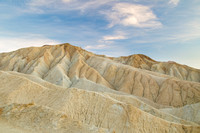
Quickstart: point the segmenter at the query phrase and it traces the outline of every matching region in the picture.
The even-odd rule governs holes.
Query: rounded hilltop
[[[20,49],[12,52],[0,54],[0,129],[2,122],[8,126],[9,123],[20,128],[36,132],[81,132],[85,133],[114,132],[118,133],[129,132],[168,132],[182,132],[189,131],[193,133],[198,133],[200,130],[200,121],[198,112],[200,108],[200,70],[177,64],[176,63],[155,61],[147,56],[141,54],[119,57],[107,57],[89,52],[79,47],[66,43],[58,45],[45,45],[41,47],[32,47]]]

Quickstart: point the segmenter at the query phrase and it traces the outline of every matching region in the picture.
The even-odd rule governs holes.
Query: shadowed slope
[[[143,55],[134,55],[126,57],[113,58],[94,54],[69,44],[61,44],[61,45],[26,48],[11,52],[0,54],[0,121],[7,125],[11,124],[17,128],[35,132],[85,132],[104,133],[149,132],[192,132],[197,133],[200,131],[199,122],[200,83],[199,82],[199,70],[177,64],[172,62],[164,63],[155,61],[148,57]]]
[[[116,94],[109,92],[101,92],[97,90],[90,91],[82,89],[70,88],[64,88],[53,85],[49,88],[43,86],[44,82],[33,82],[38,81],[36,77],[31,80],[27,78],[22,74],[18,74],[11,72],[0,72],[0,83],[7,82],[7,86],[1,86],[0,88],[1,102],[0,100],[1,119],[5,120],[14,125],[28,130],[40,132],[106,132],[117,132],[115,133],[127,132],[188,132],[186,131],[197,133],[200,129],[199,125],[192,122],[177,118],[162,112],[144,103],[135,97],[130,95],[120,94]],[[18,84],[19,81],[22,84]],[[154,127],[150,126],[154,124]]]
[[[200,84],[198,83],[181,80],[165,75],[149,71],[145,71],[137,68],[134,67],[148,66],[151,66],[152,64],[157,62],[144,55],[135,55],[127,57],[115,58],[110,58],[103,56],[96,55],[90,52],[84,50],[78,47],[73,46],[69,44],[61,44],[63,45],[48,46],[27,48],[18,50],[13,52],[0,54],[0,70],[9,71],[16,71],[22,73],[34,75],[43,79],[51,83],[65,87],[76,86],[83,78],[86,84],[92,82],[94,82],[97,86],[101,85],[108,88],[134,95],[147,98],[152,101],[163,105],[168,105],[178,107],[188,104],[196,103],[200,101]],[[129,68],[129,65],[134,66]],[[190,71],[191,67],[187,69]]]
[[[136,54],[138,55],[132,55],[124,57],[114,58],[110,58],[113,60],[120,63],[132,66],[133,67],[134,67],[151,71],[156,72],[163,74],[164,74],[179,78],[179,79],[184,80],[199,82],[200,82],[200,70],[198,69],[192,68],[185,65],[181,65],[177,63],[172,61],[164,62],[159,62],[152,59],[146,56],[141,54]]]

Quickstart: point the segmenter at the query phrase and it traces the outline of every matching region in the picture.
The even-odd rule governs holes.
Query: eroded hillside
[[[61,44],[61,45],[26,48],[7,53],[0,53],[0,93],[1,119],[16,126],[25,130],[35,131],[50,132],[119,132],[117,133],[136,132],[200,132],[199,124],[200,112],[200,108],[199,104],[200,100],[200,70],[172,62],[158,62],[144,55],[134,55],[126,57],[113,58],[95,54],[69,44]]]

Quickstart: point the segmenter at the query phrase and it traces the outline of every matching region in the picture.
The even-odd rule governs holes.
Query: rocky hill
[[[22,132],[80,132],[91,133],[96,132],[123,133],[172,132],[179,132],[181,133],[192,132],[196,133],[200,132],[200,70],[173,62],[158,62],[142,54],[115,58],[102,55],[98,55],[69,44],[62,44],[51,46],[47,45],[42,47],[33,47],[21,49],[12,52],[0,54],[0,131],[5,129],[5,124],[8,128],[5,130],[9,133],[12,128],[17,133],[18,129]]]

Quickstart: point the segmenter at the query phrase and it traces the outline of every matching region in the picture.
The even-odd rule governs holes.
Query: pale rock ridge
[[[192,68],[185,65],[181,65],[177,63],[172,61],[164,62],[159,62],[152,59],[146,56],[141,54],[136,54],[138,55],[133,55],[116,58],[110,58],[115,61],[123,64],[130,65],[130,66],[138,68],[152,71],[160,73],[169,75],[175,77],[176,77],[182,80],[186,80],[191,81],[200,82],[200,70],[198,69]]]
[[[43,82],[39,81],[38,81],[37,77],[34,77],[21,74],[14,72],[1,72],[0,81],[0,83],[5,82],[7,82],[7,86],[1,86],[0,94],[2,95],[2,99],[0,103],[0,105],[15,103],[25,104],[31,102],[37,103],[37,104],[50,107],[60,111],[70,100],[66,101],[65,100],[70,93],[66,88],[59,87],[44,81]],[[150,106],[148,105],[150,101],[146,104],[141,101],[137,99],[137,97],[116,91],[113,90],[108,88],[104,88],[103,91],[101,85],[98,89],[95,85],[94,88],[90,91],[102,93],[105,96],[109,98],[114,99],[118,101],[122,101],[124,103],[130,104],[142,110],[155,116],[172,122],[176,122],[184,124],[193,124],[189,122],[175,118],[172,116],[163,113],[157,110],[156,108],[163,108],[163,106],[157,105],[157,106],[150,104]],[[15,87],[14,91],[13,91],[12,87],[16,81],[9,82],[10,79],[21,80],[23,84],[21,84]],[[90,87],[85,89],[83,85],[81,89],[86,90]],[[90,81],[85,82],[90,86],[89,82],[94,83]],[[151,107],[152,106],[155,106],[155,108]],[[26,89],[23,88],[24,85]]]
[[[192,132],[197,133],[200,131],[199,120],[199,112],[200,108],[199,104],[200,98],[199,70],[177,64],[172,62],[164,63],[155,61],[144,55],[134,55],[126,57],[113,58],[94,54],[69,44],[51,46],[35,47],[22,49],[8,53],[4,53],[0,54],[0,124],[4,122],[32,132],[66,132],[88,132],[103,133],[150,132]]]
[[[200,83],[192,83],[184,81],[180,81],[169,76],[155,73],[148,71],[143,71],[139,69],[118,63],[114,62],[108,58],[104,56],[99,56],[92,53],[86,51],[78,47],[73,46],[69,44],[63,44],[61,45],[51,46],[47,46],[32,48],[21,49],[10,53],[6,53],[0,54],[0,70],[9,71],[15,71],[23,73],[28,74],[34,75],[52,83],[58,85],[65,87],[69,87],[76,83],[80,78],[84,78],[91,81],[109,88],[113,89],[138,96],[147,98],[157,103],[165,105],[175,106],[183,106],[183,105],[196,103],[200,101]],[[145,62],[142,59],[143,56],[139,55],[137,56],[132,56],[128,58],[128,62],[133,61],[133,64],[138,64],[136,67],[141,64],[138,60],[136,57],[140,57],[139,61],[142,60],[143,64],[149,65],[153,62],[157,62],[148,57],[144,56]],[[118,60],[116,57],[116,59],[112,58],[114,60]]]
[[[161,111],[171,114],[178,117],[189,121],[193,121],[199,124],[200,124],[200,103],[196,103],[196,104],[187,105],[183,107],[177,108],[169,108],[161,109]]]
[[[87,60],[87,62],[90,66],[94,68],[113,86],[114,86],[116,90],[121,91],[138,96],[147,98],[157,103],[165,105],[178,106],[182,106],[188,104],[195,103],[200,101],[199,97],[200,93],[200,84],[198,83],[191,83],[187,81],[181,81],[177,79],[174,79],[168,76],[162,76],[161,78],[157,77],[162,75],[153,75],[137,69],[121,64],[112,62],[108,59],[93,56]]]
[[[129,99],[134,98],[131,94],[127,100],[126,96],[120,95],[115,95],[107,93],[94,92],[72,88],[68,89],[64,88],[60,88],[53,85],[55,88],[49,89],[41,85],[42,84],[35,83],[23,77],[23,75],[1,72],[1,79],[6,78],[5,80],[10,80],[11,78],[16,80],[20,80],[23,84],[27,86],[28,90],[21,88],[21,85],[17,86],[14,82],[10,82],[7,86],[0,87],[1,91],[0,95],[5,92],[10,92],[12,95],[6,103],[1,101],[0,114],[2,119],[6,120],[10,123],[20,127],[24,127],[25,129],[30,130],[34,129],[35,131],[39,130],[43,132],[81,132],[114,132],[118,133],[125,132],[185,132],[189,131],[194,133],[198,132],[200,128],[197,124],[174,118],[171,116],[160,112],[154,108],[149,107],[150,109],[149,111],[153,111],[155,115],[151,115],[148,113],[146,113],[139,109],[139,105],[143,107],[141,109],[146,108],[148,111],[148,105],[141,102],[138,106],[134,101]],[[28,91],[36,89],[36,90],[32,97],[29,95],[23,95],[17,96],[21,93],[14,93],[11,91],[14,85],[16,87],[14,92],[19,90],[23,94]],[[27,101],[31,101],[30,103],[26,103]],[[133,101],[130,105],[129,101],[130,101]],[[161,117],[154,117],[159,115]],[[177,123],[184,123],[183,125]],[[153,123],[154,127],[151,126]],[[1,80],[0,80],[2,82],[6,82]],[[93,127],[92,129],[89,127]],[[11,104],[16,103],[18,104]]]

